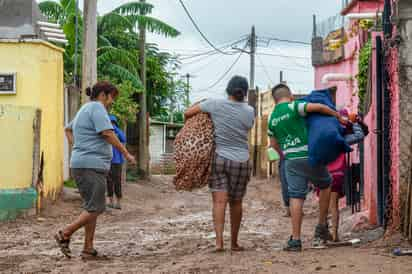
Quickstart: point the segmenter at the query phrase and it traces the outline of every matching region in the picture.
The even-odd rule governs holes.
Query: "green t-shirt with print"
[[[305,120],[307,103],[302,101],[295,101],[291,102],[288,102],[277,104],[274,109],[268,121],[268,135],[275,138],[280,146],[284,154],[286,159],[304,158],[308,157],[308,132]]]

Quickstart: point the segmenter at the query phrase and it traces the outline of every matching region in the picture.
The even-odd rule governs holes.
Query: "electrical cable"
[[[261,58],[259,57],[261,56],[257,56],[257,58],[263,69],[271,85],[273,85],[273,82],[268,71],[265,66]]]
[[[181,60],[185,60],[199,57],[207,55],[211,56],[221,52],[214,50],[209,50],[209,51],[193,54],[185,56],[180,58]],[[218,48],[220,48],[220,50],[223,50],[233,46],[246,40],[248,38],[242,38],[237,40],[222,44],[222,46]],[[239,51],[231,51],[230,54],[226,54],[229,55],[233,55]],[[228,51],[227,53],[229,53]]]
[[[276,41],[281,42],[294,44],[307,45],[311,45],[311,43],[302,41],[292,40],[286,39],[282,39],[274,37],[260,37],[260,38],[268,40],[269,42],[272,41]]]
[[[222,76],[218,78],[218,80],[213,83],[213,84],[206,88],[198,90],[197,92],[200,92],[209,90],[213,88],[219,84],[232,70],[239,61],[241,57],[243,54],[243,52],[241,51],[238,56],[228,69],[224,72]]]
[[[308,57],[298,56],[285,55],[279,54],[263,53],[257,53],[257,55],[271,56],[278,57],[287,58],[300,59],[309,60],[312,59]],[[299,66],[303,66],[304,67],[303,65],[299,64]]]
[[[197,24],[194,19],[185,5],[182,0],[179,0],[179,1],[185,12],[189,18],[193,25],[205,41],[215,50],[225,55],[233,55],[233,53],[228,53],[223,51],[215,46],[206,36],[201,30]]]

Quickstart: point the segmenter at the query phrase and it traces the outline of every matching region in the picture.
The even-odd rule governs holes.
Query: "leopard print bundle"
[[[200,113],[187,120],[184,127],[177,135],[174,144],[175,148],[176,174],[173,181],[177,191],[192,191],[193,189],[202,188],[208,184],[208,180],[211,170],[212,158],[214,154],[214,128],[213,123],[208,114]]]

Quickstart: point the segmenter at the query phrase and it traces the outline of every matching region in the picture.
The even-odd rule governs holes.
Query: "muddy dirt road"
[[[96,238],[96,248],[111,258],[107,261],[93,261],[83,262],[77,255],[81,252],[83,231],[78,232],[73,239],[72,247],[75,257],[70,260],[63,258],[56,247],[52,237],[55,232],[80,212],[80,200],[71,200],[59,201],[40,217],[31,217],[13,222],[0,224],[0,273],[7,273],[293,273],[297,274],[316,273],[322,274],[337,273],[357,273],[368,274],[377,273],[398,274],[412,273],[412,261],[408,258],[394,258],[389,255],[390,248],[387,241],[378,240],[372,243],[365,243],[359,248],[338,248],[326,250],[306,250],[302,253],[294,254],[282,252],[281,248],[289,234],[290,229],[289,220],[281,217],[282,213],[278,186],[275,182],[255,181],[251,183],[245,204],[244,224],[241,230],[240,242],[247,250],[241,253],[229,253],[213,254],[214,235],[211,221],[210,198],[206,189],[192,193],[176,193],[172,187],[170,177],[156,177],[150,182],[141,182],[137,184],[128,184],[124,189],[125,197],[123,211],[110,211],[99,220]],[[316,218],[316,209],[308,202],[305,209],[304,232],[305,246],[309,245]]]

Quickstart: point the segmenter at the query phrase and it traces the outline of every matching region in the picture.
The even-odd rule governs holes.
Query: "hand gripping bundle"
[[[207,185],[211,170],[211,166],[214,153],[214,130],[213,123],[208,114],[204,113],[200,113],[187,120],[184,127],[178,134],[175,140],[176,175],[173,182],[177,191],[191,191],[197,188],[201,188]]]

